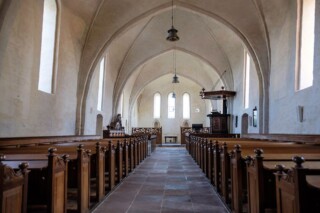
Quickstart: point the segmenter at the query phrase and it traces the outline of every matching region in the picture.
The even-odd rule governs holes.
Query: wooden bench
[[[77,147],[76,146],[64,147],[66,148],[59,147],[60,149],[59,153],[68,153],[69,159],[69,164],[66,168],[67,170],[65,180],[67,180],[67,185],[68,192],[66,201],[73,204],[73,199],[76,204],[72,205],[71,209],[76,210],[76,208],[78,212],[86,212],[89,210],[90,200],[90,160],[91,150],[85,150],[82,144]],[[52,171],[48,169],[48,174],[44,175],[43,173],[44,165],[48,164],[45,159],[45,155],[41,153],[48,147],[44,146],[35,150],[31,147],[27,147],[16,150],[24,154],[23,157],[29,164],[30,169],[34,168],[30,165],[34,165],[42,163],[43,167],[38,169],[40,171],[31,170],[30,175],[32,177],[34,176],[33,180],[39,179],[33,182],[31,181],[29,185],[32,193],[31,198],[36,197],[37,185],[41,179],[39,176],[43,176],[48,177],[45,179],[51,179]],[[8,157],[8,163],[14,162],[14,156],[10,156],[10,154],[6,153]],[[49,148],[49,151],[53,153],[58,153],[56,148]],[[30,204],[38,201],[35,199],[29,202]],[[41,200],[46,195],[42,195],[39,199]],[[20,160],[22,160],[22,157],[16,157]],[[12,152],[14,151],[9,149],[8,152]],[[57,165],[62,164],[56,162]],[[6,150],[1,150],[2,153]],[[65,205],[68,203],[65,201]],[[45,183],[42,184],[46,185]]]
[[[319,198],[320,196],[320,168],[318,167],[315,169],[305,164],[302,166],[305,160],[301,157],[297,157],[293,160],[295,161],[295,166],[293,166],[288,170],[286,170],[284,165],[277,165],[277,171],[275,174],[276,177],[277,211],[279,213],[296,212],[294,213],[315,212],[319,212],[320,208]]]
[[[30,171],[28,181],[28,197],[27,206],[29,212],[35,212],[41,210],[48,212],[66,212],[67,188],[67,178],[68,158],[68,154],[60,157],[56,154],[56,149],[54,148],[49,149],[49,154],[46,159],[41,159],[26,161],[28,164],[28,168]],[[21,160],[16,160],[10,159],[10,161],[6,159],[3,163],[15,169],[19,168]]]
[[[106,193],[114,188],[116,181],[119,182],[125,177],[129,175],[138,164],[147,157],[147,146],[148,139],[147,135],[140,135],[132,137],[118,138],[94,140],[86,140],[75,142],[70,142],[72,141],[55,143],[54,146],[58,148],[57,154],[68,153],[70,157],[68,172],[69,181],[68,188],[74,188],[73,193],[68,195],[74,194],[78,197],[77,206],[77,212],[87,212],[89,211],[91,187],[94,187],[95,195],[91,200],[95,202],[101,201]],[[17,160],[26,160],[33,165],[39,162],[43,162],[47,161],[45,153],[50,146],[51,142],[27,146],[22,145],[16,146],[0,146],[0,153],[5,153],[8,157],[7,161],[11,163],[17,162]],[[77,150],[82,152],[82,155],[87,155],[86,161],[79,161]],[[30,173],[37,174],[32,169]],[[69,195],[68,203],[71,200]],[[86,171],[83,171],[83,166]],[[90,152],[86,150],[93,150]]]
[[[0,206],[1,212],[8,212],[27,213],[27,202],[28,180],[28,175],[29,171],[28,168],[29,164],[25,162],[23,163],[19,163],[19,171],[14,171],[14,169],[2,163],[4,162],[6,156],[2,155],[0,157]]]
[[[320,135],[312,134],[254,134],[250,133],[252,134],[243,134],[242,137],[245,138],[259,139],[263,140],[274,141],[287,141],[299,143],[304,143],[304,144],[308,143],[315,144],[320,144]]]
[[[25,146],[36,146],[44,144],[51,145],[59,143],[73,142],[78,141],[82,141],[97,140],[101,139],[101,136],[97,135],[85,135],[81,136],[73,135],[68,135],[66,136],[49,136],[29,137],[24,137],[4,138],[0,138],[0,148],[6,147],[7,148],[17,148]]]
[[[93,150],[91,153],[91,163],[90,167],[91,173],[91,178],[96,178],[95,185],[96,187],[94,191],[96,192],[96,197],[98,201],[101,200],[105,193],[101,191],[104,189],[104,182],[105,160],[105,152],[108,150],[104,147],[102,147],[100,143],[86,142],[88,143],[81,142],[88,145],[84,146],[88,149]],[[0,152],[6,153],[9,159],[11,158],[15,159],[26,160],[30,160],[43,159],[45,156],[38,153],[43,153],[50,147],[47,145],[42,145],[35,149],[32,147],[26,147],[15,150],[9,149],[1,150]],[[67,143],[63,144],[63,143],[54,145],[58,148],[58,153],[67,153],[71,156],[76,159],[77,154],[76,151],[78,146],[83,144],[78,142],[74,143]],[[78,168],[77,165],[74,165],[75,168]],[[77,174],[72,174],[75,176]]]
[[[270,153],[276,153],[281,154],[281,160],[289,161],[291,158],[293,153],[300,153],[302,148],[310,160],[310,158],[320,159],[319,154],[320,150],[318,146],[297,144],[288,142],[272,142],[263,140],[245,139],[233,139],[227,138],[219,139],[227,142],[223,146],[219,147],[219,141],[212,142],[211,140],[217,138],[206,138],[194,137],[190,139],[189,151],[199,165],[203,170],[219,192],[221,191],[222,197],[227,203],[230,202],[229,194],[232,194],[232,207],[235,212],[242,212],[242,200],[247,199],[243,196],[247,186],[246,167],[243,156],[253,152],[254,148],[262,147]],[[231,152],[232,157],[230,160],[230,155],[228,151],[228,146],[231,147],[238,143],[241,144],[244,153],[241,156],[240,146]],[[278,154],[267,154],[265,160],[279,159]],[[282,155],[287,152],[286,156]],[[230,173],[230,168],[232,172]],[[230,188],[230,183],[232,187]]]
[[[269,161],[265,161],[263,155],[262,157],[263,150],[259,149],[256,149],[255,152],[256,153],[255,157],[248,156],[246,157],[247,171],[247,180],[248,202],[248,212],[264,212],[267,210],[275,212],[276,210],[276,194],[275,179],[274,174],[276,170],[275,165],[280,164],[284,167],[289,168],[294,167],[294,164],[291,160],[292,158],[295,163],[300,163],[302,158],[295,156],[291,154],[288,156],[279,154],[278,156],[274,156],[271,160],[269,156]],[[316,155],[308,156],[308,162],[306,163],[306,167],[315,169],[316,168],[320,168],[320,154]]]
[[[252,147],[247,148],[243,147],[242,153],[239,145],[236,145],[235,149],[230,156],[230,172],[231,186],[232,204],[232,208],[237,212],[241,212],[243,207],[243,202],[241,201],[246,201],[247,185],[247,173],[245,161],[245,157],[251,153],[252,153],[253,149]],[[282,156],[284,153],[293,155],[305,153],[306,154],[312,153],[312,155],[320,152],[319,146],[318,149],[309,146],[303,147],[295,146],[294,148],[291,144],[290,147],[263,147],[258,145],[255,147],[262,147],[266,153],[277,153],[277,155],[271,154],[270,156],[266,155],[264,160],[272,161],[275,160],[289,160],[292,158],[287,156]]]

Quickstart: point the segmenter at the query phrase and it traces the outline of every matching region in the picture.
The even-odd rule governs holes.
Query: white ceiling
[[[113,98],[115,103],[126,85],[130,80],[131,100],[135,100],[139,93],[148,83],[158,79],[172,71],[172,49],[177,52],[177,73],[208,89],[212,89],[222,74],[226,71],[222,78],[227,89],[234,89],[235,79],[235,73],[240,71],[239,65],[245,49],[249,51],[255,64],[259,79],[265,81],[261,85],[268,85],[268,75],[270,63],[270,55],[267,24],[263,12],[264,2],[260,0],[250,0],[174,0],[174,27],[179,30],[180,41],[174,42],[166,42],[167,31],[171,26],[171,1],[165,0],[93,0],[91,5],[85,0],[70,0],[62,2],[68,7],[89,23],[83,49],[78,80],[78,104],[83,112],[85,106],[83,102],[86,98],[92,74],[101,57],[108,53],[111,66],[111,75],[116,77]],[[76,8],[71,6],[77,4]]]

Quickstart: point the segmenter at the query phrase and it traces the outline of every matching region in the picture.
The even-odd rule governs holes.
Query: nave
[[[138,166],[131,175],[124,180],[93,212],[95,213],[114,212],[164,212],[213,212],[217,213],[228,212],[210,183],[194,160],[193,160],[184,147],[157,147],[155,151]]]

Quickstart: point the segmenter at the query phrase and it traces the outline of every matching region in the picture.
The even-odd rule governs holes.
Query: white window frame
[[[154,119],[159,119],[161,116],[161,94],[158,92],[154,94],[154,110],[153,115]]]
[[[103,105],[103,101],[104,85],[104,79],[105,67],[106,62],[105,61],[105,57],[103,57],[100,62],[99,67],[99,78],[98,83],[99,81],[98,88],[97,109],[98,111],[102,111]]]
[[[173,92],[171,92],[170,94],[169,92],[168,99],[168,119],[173,119],[175,118],[175,114],[176,102],[175,104],[176,98],[173,98],[172,96]]]
[[[191,101],[190,94],[186,93],[184,93],[183,96],[183,119],[190,119],[191,115],[190,117],[191,111]]]
[[[243,98],[244,102],[244,108],[247,109],[249,108],[249,104],[250,86],[250,74],[251,58],[248,52],[246,50],[244,53],[244,94]]]
[[[57,73],[57,62],[59,38],[60,14],[60,4],[59,0],[44,0],[43,12],[42,29],[41,43],[40,58],[39,73],[38,90],[46,93],[53,94],[55,87],[55,81]]]
[[[302,90],[312,86],[313,84],[313,78],[314,72],[313,74],[314,64],[314,52],[315,30],[315,14],[316,0],[298,0],[297,3],[297,37],[296,48],[297,46],[296,53],[296,86],[295,84],[296,91]]]

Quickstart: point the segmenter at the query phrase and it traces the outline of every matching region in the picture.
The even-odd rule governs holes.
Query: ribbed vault
[[[222,74],[226,71],[222,78],[227,88],[234,89],[234,73],[239,71],[237,60],[239,55],[243,54],[243,49],[247,49],[253,58],[260,82],[260,117],[262,122],[267,113],[269,76],[269,46],[265,23],[261,14],[258,3],[254,0],[249,2],[245,0],[234,1],[230,0],[223,1],[215,0],[202,0],[191,2],[186,0],[174,1],[175,11],[175,27],[179,30],[180,40],[173,43],[165,40],[166,32],[169,28],[171,23],[171,1],[159,0],[150,0],[137,3],[129,0],[120,1],[101,1],[88,33],[84,47],[80,66],[78,82],[78,93],[77,126],[79,134],[83,130],[86,99],[92,75],[99,60],[106,52],[111,58],[112,69],[109,70],[115,78],[113,101],[115,103],[114,110],[127,81],[132,77],[136,78],[133,84],[131,102],[135,100],[140,90],[149,82],[169,72],[172,65],[172,50],[179,52],[177,63],[178,73],[198,83],[204,87],[212,87]],[[207,69],[196,64],[200,64],[211,67]],[[262,123],[260,131],[267,127]],[[198,80],[201,74],[205,80]],[[186,59],[179,61],[179,57]],[[189,63],[185,63],[187,59]]]

